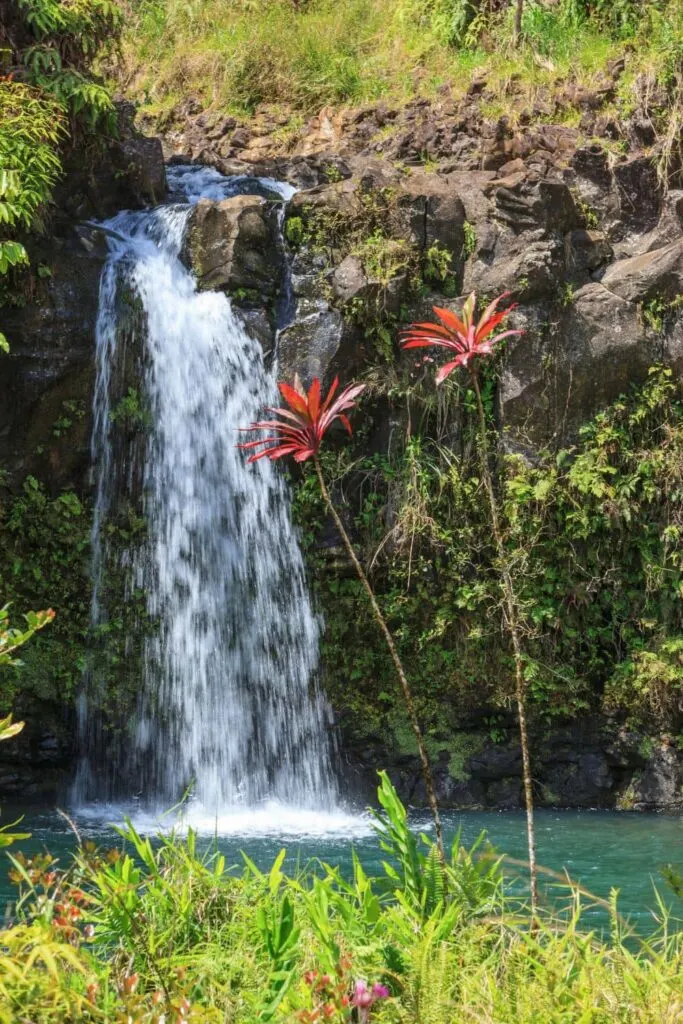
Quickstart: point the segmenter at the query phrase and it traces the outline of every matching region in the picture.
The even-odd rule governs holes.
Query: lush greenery
[[[14,608],[34,607],[44,603],[46,593],[52,595],[57,615],[52,628],[37,638],[25,651],[21,664],[11,670],[4,669],[0,709],[5,712],[16,706],[17,697],[24,704],[27,697],[56,702],[68,702],[75,694],[84,666],[84,646],[88,620],[88,548],[90,524],[88,511],[76,495],[70,491],[52,499],[34,477],[28,477],[18,495],[7,494],[3,503],[0,536],[0,591]]]
[[[65,709],[72,705],[83,680],[84,670],[96,666],[98,676],[107,681],[106,694],[102,696],[103,710],[116,725],[126,718],[134,699],[143,624],[144,596],[125,587],[118,554],[140,540],[143,524],[130,509],[122,509],[106,526],[105,544],[112,553],[100,598],[106,602],[109,616],[94,630],[90,622],[91,587],[90,566],[91,505],[69,490],[52,497],[34,476],[28,476],[17,492],[6,490],[0,503],[0,592],[13,608],[39,607],[50,594],[57,615],[51,628],[33,640],[16,666],[4,668],[0,696],[0,714],[13,709],[36,712],[42,701],[48,707]],[[65,415],[57,420],[52,431],[68,431],[69,418]]]
[[[21,628],[10,625],[8,605],[0,609],[0,668],[19,664],[17,652],[55,617],[52,609],[37,612],[30,612],[25,615],[25,626]],[[11,714],[0,719],[0,741],[8,740],[22,732],[24,726],[24,722],[13,722]],[[0,850],[10,845],[16,840],[29,837],[24,833],[10,833],[7,826],[0,826]]]
[[[508,545],[530,632],[525,639],[529,696],[536,716],[561,717],[599,708],[650,732],[681,730],[679,706],[683,675],[683,601],[679,511],[683,487],[683,407],[677,384],[665,369],[656,369],[645,384],[588,423],[573,449],[542,453],[531,464],[512,456],[500,462]],[[473,443],[473,397],[463,383],[450,379],[438,392],[421,368],[414,377],[383,362],[381,374],[369,372],[370,396],[356,420],[356,444],[322,454],[326,477],[346,516],[392,628],[429,735],[432,753],[448,748],[457,778],[467,753],[453,748],[451,731],[466,710],[487,705],[488,729],[494,735],[511,693],[509,653],[503,634],[491,539]],[[123,587],[113,567],[106,596],[112,614],[95,638],[88,638],[90,509],[72,492],[52,496],[31,476],[17,493],[5,492],[0,533],[0,590],[15,609],[40,606],[49,594],[58,614],[54,625],[27,648],[22,666],[4,671],[1,713],[30,698],[69,704],[80,684],[88,646],[105,659],[109,698],[116,717],[130,698],[131,633],[140,617],[139,601],[122,601]],[[356,737],[392,729],[397,748],[414,749],[396,693],[392,667],[357,579],[330,570],[330,553],[319,545],[325,513],[314,474],[305,472],[296,482],[295,506],[326,622],[323,652],[325,684],[339,712],[350,717]],[[367,454],[375,422],[385,419],[388,400],[403,427],[395,430],[388,454]],[[110,524],[110,548],[139,542],[142,525],[133,513]],[[486,387],[491,410],[493,379]]]
[[[683,589],[679,513],[683,489],[683,406],[679,389],[668,370],[653,369],[645,386],[624,397],[585,426],[573,448],[538,454],[532,462],[514,455],[500,458],[499,473],[506,545],[527,626],[525,642],[528,695],[537,716],[562,717],[601,707],[641,727],[679,732],[682,681]],[[436,395],[420,368],[418,380],[393,372],[388,390],[405,428],[395,432],[389,455],[366,454],[371,424],[357,435],[357,448],[324,455],[325,471],[335,493],[354,513],[354,528],[413,684],[436,749],[463,710],[489,705],[493,730],[497,707],[506,705],[511,695],[509,654],[503,635],[493,547],[472,438],[474,423],[472,396],[467,386],[451,378]],[[391,724],[399,746],[407,742],[394,706],[390,665],[366,615],[363,596],[355,579],[326,571],[330,558],[319,547],[319,530],[323,517],[315,480],[309,473],[297,484],[296,507],[311,558],[320,564],[317,581],[326,618],[325,672],[335,704],[353,716],[354,731],[383,732]],[[376,397],[385,411],[386,395]]]
[[[261,105],[280,105],[290,111],[294,128],[301,113],[319,110],[324,104],[356,104],[384,97],[397,102],[421,93],[429,95],[448,81],[456,94],[464,94],[474,73],[486,72],[491,87],[504,98],[513,79],[522,106],[560,78],[578,77],[589,85],[613,58],[632,52],[636,55],[619,87],[618,105],[629,110],[637,99],[636,79],[646,71],[673,85],[683,46],[683,16],[677,0],[525,0],[522,47],[513,48],[514,3],[468,0],[242,0],[132,0],[132,16],[124,40],[124,66],[117,71],[132,93],[156,110],[166,108],[190,94],[219,109],[250,113]]]
[[[675,1024],[683,1006],[683,937],[659,903],[651,937],[635,937],[619,916],[616,900],[600,905],[610,938],[582,929],[582,915],[592,898],[565,884],[559,902],[568,909],[542,912],[534,929],[520,901],[509,896],[498,859],[482,841],[470,852],[455,841],[447,864],[442,869],[435,848],[409,831],[404,810],[386,777],[379,790],[383,812],[376,825],[387,860],[382,878],[368,877],[357,859],[348,878],[332,865],[314,864],[291,877],[283,871],[284,849],[266,874],[245,857],[242,871],[229,868],[220,853],[191,833],[150,840],[139,835],[130,822],[120,829],[124,847],[104,853],[85,842],[70,865],[59,866],[47,855],[13,858],[12,876],[21,889],[17,924],[0,934],[0,1021],[9,1024],[25,1018],[39,1024],[76,1022],[234,1022],[384,1022],[394,1024],[580,1024]]]
[[[61,170],[60,151],[70,137],[78,139],[100,131],[112,131],[115,125],[114,108],[108,91],[89,74],[90,62],[120,27],[120,10],[115,0],[19,0],[8,9],[7,3],[0,10],[0,207],[0,277],[29,263],[23,237],[27,231],[44,229],[47,206]],[[0,305],[11,294],[5,285],[0,292]],[[7,340],[0,333],[0,346],[7,349]]]

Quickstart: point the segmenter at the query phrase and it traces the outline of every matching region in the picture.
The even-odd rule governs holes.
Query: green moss
[[[301,217],[296,216],[288,218],[285,224],[285,238],[290,245],[297,247],[303,243],[305,235],[303,221]]]
[[[468,781],[471,776],[466,769],[466,764],[470,757],[482,750],[486,743],[487,737],[483,734],[461,733],[454,734],[448,745],[449,754],[448,771],[452,778],[460,782]]]
[[[87,667],[94,668],[108,682],[103,710],[113,727],[131,713],[138,687],[141,649],[130,640],[145,629],[145,594],[128,592],[116,553],[107,570],[106,584],[102,596],[109,608],[108,620],[94,633],[90,625],[90,542],[93,513],[89,503],[70,490],[52,497],[35,477],[28,476],[17,494],[7,493],[3,496],[0,530],[0,592],[3,602],[10,602],[15,613],[26,608],[54,607],[56,620],[27,646],[18,667],[3,669],[0,684],[0,713],[13,708],[35,710],[41,703],[63,711],[74,703]],[[136,545],[144,535],[144,524],[131,509],[121,508],[107,527],[107,540],[113,552]]]
[[[657,369],[646,382],[587,423],[572,451],[539,453],[533,466],[512,455],[497,465],[506,533],[528,624],[526,679],[531,714],[550,720],[603,710],[648,732],[680,732],[676,719],[681,682],[680,624],[683,613],[683,572],[675,510],[683,487],[683,408],[678,387],[668,370]],[[389,361],[369,374],[377,390],[356,421],[356,446],[324,452],[324,471],[367,566],[409,676],[425,731],[443,752],[465,713],[487,709],[488,718],[509,699],[513,684],[510,654],[501,620],[493,549],[472,438],[474,429],[473,408],[466,384],[455,379],[437,394]],[[323,655],[323,681],[336,709],[383,729],[391,710],[401,711],[401,700],[390,659],[368,609],[366,595],[345,567],[321,555],[318,530],[325,517],[314,476],[306,470],[295,491],[295,510],[326,625]],[[412,435],[406,444],[395,433],[389,454],[368,454],[368,438],[377,424],[401,415],[409,407]],[[459,453],[434,442],[438,424],[459,423]],[[395,739],[400,749],[413,749],[411,734],[402,718]],[[459,775],[464,769],[464,755],[457,751],[452,765]]]

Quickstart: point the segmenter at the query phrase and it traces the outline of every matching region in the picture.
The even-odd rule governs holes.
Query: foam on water
[[[366,813],[352,813],[341,810],[324,811],[298,807],[271,800],[259,807],[243,808],[234,807],[215,814],[196,804],[167,812],[156,813],[142,810],[134,806],[109,803],[92,805],[78,808],[78,828],[101,830],[103,823],[119,823],[128,817],[140,834],[154,834],[176,830],[182,832],[191,828],[200,835],[243,838],[250,840],[262,838],[281,838],[285,840],[317,837],[344,842],[371,836],[373,832],[371,816]]]

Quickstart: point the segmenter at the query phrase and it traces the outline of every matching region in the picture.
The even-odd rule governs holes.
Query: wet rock
[[[500,745],[491,743],[484,749],[470,756],[467,764],[468,770],[473,777],[486,781],[500,780],[513,775],[521,775],[521,754],[518,744]]]
[[[679,811],[683,806],[683,768],[676,750],[668,743],[664,742],[657,745],[646,768],[634,777],[628,790],[625,806],[638,810],[658,810]]]
[[[548,805],[562,807],[599,807],[610,806],[613,802],[614,777],[604,755],[596,751],[578,755],[573,761],[552,763],[542,770],[542,802]]]
[[[70,229],[74,220],[95,218],[103,219],[122,209],[135,208],[162,202],[166,194],[166,179],[162,145],[160,139],[143,135],[134,127],[135,109],[131,103],[117,103],[118,137],[107,145],[99,157],[86,159],[78,147],[66,152],[64,159],[64,174],[54,191],[55,225],[59,235],[66,224]]]
[[[162,146],[158,138],[144,136],[137,132],[131,131],[122,135],[113,155],[113,160],[116,167],[127,178],[127,185],[139,205],[156,205],[163,201],[167,188]]]
[[[280,336],[278,354],[282,379],[292,380],[297,373],[307,388],[315,376],[327,381],[334,373],[333,367],[343,360],[343,344],[346,334],[344,322],[340,312],[330,308],[321,300],[301,299],[298,305],[295,322],[285,329]],[[349,376],[345,370],[344,377]]]
[[[498,809],[515,809],[520,807],[523,801],[522,784],[521,779],[516,777],[504,778],[491,783],[487,788],[486,795],[487,806]]]
[[[271,296],[275,293],[280,278],[281,258],[275,221],[269,214],[266,202],[258,196],[236,196],[219,202],[204,199],[195,205],[188,220],[181,256],[182,261],[196,274],[199,288],[209,290],[224,289],[233,291],[237,289],[254,289],[261,295]]]
[[[77,241],[54,240],[49,262],[50,276],[39,280],[32,301],[21,307],[3,309],[3,330],[11,342],[11,353],[3,357],[3,372],[0,376],[0,462],[12,472],[23,473],[32,472],[48,480],[55,489],[66,486],[82,487],[89,462],[88,434],[94,371],[94,328],[97,314],[102,253],[89,255]],[[64,413],[64,402],[77,402],[83,414],[67,435],[55,436],[54,424]]]

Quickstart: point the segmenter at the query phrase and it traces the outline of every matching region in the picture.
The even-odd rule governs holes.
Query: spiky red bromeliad
[[[272,460],[291,454],[297,462],[303,462],[318,454],[325,433],[335,420],[340,420],[348,432],[353,433],[346,413],[355,407],[357,398],[364,389],[365,385],[349,385],[335,398],[339,383],[338,376],[333,382],[325,399],[321,401],[321,383],[318,377],[314,379],[307,393],[304,389],[299,378],[295,376],[294,387],[280,381],[278,388],[288,407],[266,409],[280,418],[252,423],[245,431],[267,430],[271,436],[237,445],[241,448],[252,451],[248,461],[253,462],[265,456]]]
[[[454,359],[444,364],[436,373],[436,384],[440,383],[460,365],[473,370],[473,360],[478,357],[491,355],[495,346],[505,337],[524,333],[519,330],[506,330],[492,337],[493,332],[515,308],[515,303],[502,310],[497,309],[499,303],[511,293],[507,292],[497,297],[485,310],[479,320],[475,322],[476,295],[473,291],[464,304],[461,318],[449,310],[434,306],[433,310],[440,323],[430,322],[412,324],[402,332],[401,345],[404,349],[410,349],[437,346],[445,348],[457,354]]]

